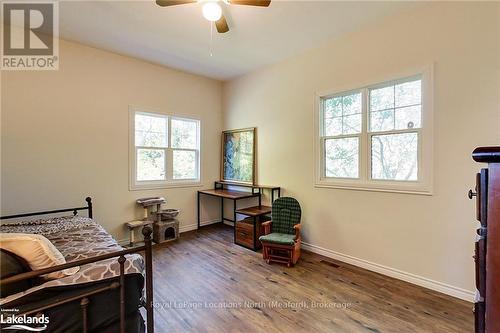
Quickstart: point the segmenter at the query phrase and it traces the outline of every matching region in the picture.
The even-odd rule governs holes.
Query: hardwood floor
[[[157,332],[370,332],[473,332],[472,304],[410,284],[305,251],[295,267],[289,268],[275,264],[267,265],[262,259],[262,255],[233,244],[233,229],[219,224],[183,234],[178,241],[154,247],[154,279],[155,327]]]

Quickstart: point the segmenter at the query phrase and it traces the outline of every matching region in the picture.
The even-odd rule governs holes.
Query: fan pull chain
[[[215,23],[211,22],[210,23],[210,57],[214,56],[213,55],[213,27]]]

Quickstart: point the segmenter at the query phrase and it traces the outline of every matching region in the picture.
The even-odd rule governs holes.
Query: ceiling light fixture
[[[215,22],[215,27],[218,33],[226,33],[230,30],[228,24],[222,12],[221,4],[224,4],[225,6],[242,5],[246,6],[269,7],[271,3],[271,0],[156,0],[157,5],[161,7],[167,7],[181,5],[185,4],[196,3],[202,6],[202,12],[204,17],[211,22]],[[211,25],[212,29],[213,25]]]
[[[218,21],[221,18],[222,14],[222,10],[220,6],[217,2],[208,2],[204,3],[202,8],[203,16],[208,20],[212,22]]]

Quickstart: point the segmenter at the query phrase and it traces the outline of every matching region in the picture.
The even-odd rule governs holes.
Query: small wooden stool
[[[128,227],[130,234],[130,246],[133,246],[135,241],[135,237],[134,233],[135,229],[149,225],[150,225],[154,222],[145,220],[147,221],[141,220],[143,221],[135,221],[127,222],[126,225]]]

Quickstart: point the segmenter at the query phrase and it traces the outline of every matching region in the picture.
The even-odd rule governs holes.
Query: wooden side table
[[[134,233],[135,229],[144,227],[145,226],[153,224],[153,221],[146,220],[144,221],[139,220],[137,221],[131,221],[126,223],[127,228],[129,229],[130,235],[130,246],[133,246],[135,241],[135,237]]]
[[[269,206],[260,205],[262,206],[255,206],[236,210],[237,214],[248,216],[248,218],[236,222],[235,225],[236,230],[235,237],[235,243],[242,246],[250,249],[254,251],[262,247],[259,237],[264,233],[261,230],[261,223],[271,219],[265,217],[272,212],[272,208]]]

